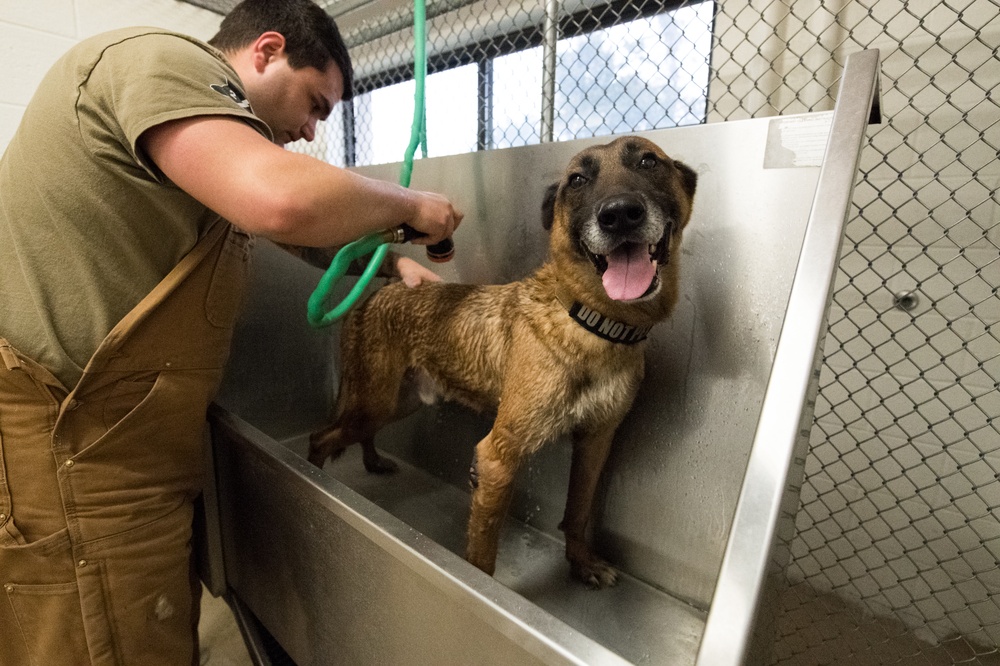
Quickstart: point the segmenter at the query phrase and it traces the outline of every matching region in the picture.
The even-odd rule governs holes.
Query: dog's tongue
[[[608,266],[603,275],[603,285],[609,297],[615,300],[631,300],[641,297],[649,288],[656,274],[656,263],[651,259],[646,245],[638,243],[625,243],[610,254],[606,256]]]

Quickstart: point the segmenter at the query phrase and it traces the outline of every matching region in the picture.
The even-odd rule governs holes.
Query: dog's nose
[[[606,199],[598,205],[597,220],[602,229],[609,232],[624,232],[634,229],[644,222],[646,218],[646,207],[640,198],[632,195],[620,195]]]

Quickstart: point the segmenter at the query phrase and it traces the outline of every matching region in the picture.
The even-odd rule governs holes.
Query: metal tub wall
[[[299,663],[694,663],[723,562],[779,340],[834,112],[641,133],[699,172],[695,211],[681,247],[682,294],[674,315],[650,335],[645,383],[616,440],[597,500],[594,538],[599,551],[626,574],[615,589],[589,593],[569,579],[557,529],[568,483],[569,442],[560,440],[541,451],[521,473],[494,580],[461,560],[467,505],[467,472],[474,444],[489,430],[491,414],[477,415],[448,404],[422,408],[381,433],[376,444],[402,464],[399,475],[367,477],[353,451],[319,471],[303,459],[308,433],[326,419],[335,396],[339,362],[337,327],[317,332],[306,325],[304,304],[320,273],[266,243],[255,254],[254,281],[213,422],[227,582]],[[456,259],[439,269],[446,281],[497,283],[520,279],[545,261],[547,237],[539,218],[543,192],[580,148],[609,140],[605,137],[417,161],[411,187],[447,193],[467,215],[456,237]],[[387,181],[398,178],[398,164],[358,170]],[[748,635],[757,595],[753,594],[735,632]],[[827,291],[817,289],[818,307],[825,310]],[[424,249],[414,246],[401,251],[419,259]],[[787,418],[798,424],[798,407]],[[827,250],[835,258],[839,240]]]

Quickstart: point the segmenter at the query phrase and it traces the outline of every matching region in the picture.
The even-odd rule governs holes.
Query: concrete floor
[[[252,666],[252,662],[234,617],[227,603],[221,598],[214,597],[203,587],[199,628],[200,642],[200,666]]]
[[[777,640],[775,646],[774,662],[782,666],[821,666],[829,664],[846,664],[852,666],[1000,666],[1000,648],[983,644],[983,637],[967,638],[956,634],[931,644],[920,639],[917,634],[893,617],[876,617],[860,605],[853,604],[836,595],[819,593],[803,583],[788,588],[779,600],[782,611],[777,620]]]

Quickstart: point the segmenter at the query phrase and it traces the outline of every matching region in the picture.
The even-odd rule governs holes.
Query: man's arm
[[[463,217],[445,197],[372,179],[274,145],[242,121],[219,116],[199,116],[165,123],[145,131],[139,140],[139,146],[173,183],[244,231],[285,244],[318,247],[342,245],[368,233],[406,223],[427,235],[415,242],[429,245],[450,236]]]

